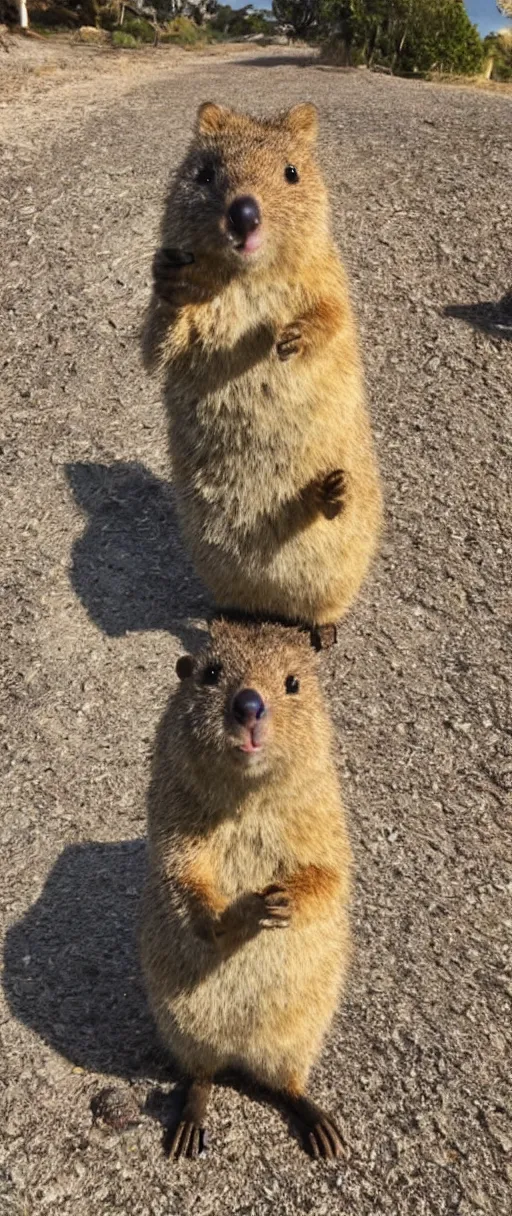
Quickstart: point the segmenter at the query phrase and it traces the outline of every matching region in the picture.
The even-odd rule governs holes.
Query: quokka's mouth
[[[244,237],[238,237],[232,234],[228,234],[229,247],[244,261],[249,261],[257,256],[263,247],[264,243],[264,235],[259,227]]]
[[[247,736],[241,744],[239,744],[239,750],[248,755],[252,755],[261,751],[264,745],[262,740],[257,737],[257,726],[247,731]]]
[[[243,736],[238,738],[235,744],[234,750],[237,758],[243,765],[251,767],[261,761],[266,753],[266,741],[262,734],[260,724],[256,725],[245,730]]]
[[[246,238],[236,245],[238,252],[247,257],[251,257],[261,249],[263,242],[263,236],[259,227],[249,234]]]

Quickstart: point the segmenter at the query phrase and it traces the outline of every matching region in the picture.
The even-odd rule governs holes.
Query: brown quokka
[[[269,624],[241,624],[220,620],[212,626],[212,642],[197,658],[182,657],[176,666],[181,682],[159,726],[149,796],[149,865],[143,904],[141,954],[150,1000],[161,1036],[190,1081],[182,1117],[172,1139],[171,1156],[196,1156],[203,1146],[205,1110],[214,1077],[220,1070],[236,1067],[283,1097],[301,1124],[306,1146],[314,1156],[335,1157],[343,1151],[335,1121],[306,1096],[308,1076],[336,1007],[349,956],[350,849],[331,748],[331,731],[315,668],[317,659],[300,630]]]
[[[161,234],[162,246],[154,261],[154,290],[146,321],[144,344],[147,365],[163,368],[173,477],[184,536],[198,570],[220,607],[315,625],[332,624],[344,613],[358,590],[376,546],[381,516],[381,493],[365,399],[359,349],[345,275],[331,237],[327,193],[315,155],[317,115],[312,105],[299,105],[276,120],[256,120],[208,102],[199,109],[194,139],[168,196]]]

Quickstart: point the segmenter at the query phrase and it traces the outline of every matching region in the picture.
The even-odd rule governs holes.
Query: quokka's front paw
[[[172,307],[180,308],[188,304],[200,303],[203,295],[202,290],[196,282],[191,278],[188,268],[196,261],[192,253],[170,248],[161,248],[155,254],[152,267],[153,283],[156,295]]]
[[[333,519],[341,513],[344,503],[346,487],[346,478],[343,469],[337,469],[319,477],[314,484],[314,491],[317,505],[327,519]]]
[[[284,885],[276,883],[268,886],[256,895],[260,905],[258,912],[258,927],[271,929],[278,928],[284,928],[289,925],[291,916],[291,898],[290,894]]]
[[[262,891],[246,893],[224,910],[213,930],[214,941],[221,946],[231,938],[235,940],[250,938],[258,934],[261,929],[284,928],[289,924],[291,913],[291,896],[283,884],[271,884]]]
[[[281,331],[276,342],[276,348],[278,356],[281,361],[286,361],[292,357],[303,353],[305,346],[304,339],[303,328],[300,322],[295,322]]]

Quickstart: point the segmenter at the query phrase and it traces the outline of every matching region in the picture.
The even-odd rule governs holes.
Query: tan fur
[[[213,629],[212,647],[197,657],[193,672],[172,695],[158,732],[149,797],[149,868],[143,906],[141,953],[151,1003],[164,1041],[187,1074],[206,1079],[227,1066],[242,1067],[262,1082],[294,1094],[302,1092],[336,1005],[349,957],[348,910],[351,856],[331,749],[331,730],[318,683],[315,657],[298,631],[277,626],[252,626],[219,622]],[[257,770],[246,769],[236,754],[237,729],[230,720],[231,699],[241,687],[257,688],[269,708],[265,756]],[[289,923],[283,928],[255,926],[254,908],[268,884],[277,884],[289,901]],[[222,661],[223,673],[217,688],[203,684],[203,671],[212,658]],[[287,695],[284,682],[291,673],[300,680],[299,694]]]
[[[314,153],[316,122],[313,106],[298,106],[282,119],[259,121],[210,104],[201,108],[193,142],[169,195],[162,227],[162,246],[193,252],[195,263],[180,269],[173,305],[153,296],[148,310],[144,346],[147,366],[163,368],[173,475],[184,536],[197,567],[219,605],[316,624],[332,623],[345,612],[358,590],[376,546],[381,516],[381,493],[365,399],[360,357],[346,278],[331,237],[327,194]],[[250,193],[261,207],[263,245],[249,265],[228,241],[226,213],[234,197]],[[325,518],[313,492],[307,493],[321,475],[338,468],[344,470],[346,486],[343,508],[335,518]],[[283,363],[275,345],[298,326],[297,352]],[[216,184],[199,187],[194,176],[206,162],[217,166]],[[295,164],[301,180],[290,185],[283,175],[287,164]]]

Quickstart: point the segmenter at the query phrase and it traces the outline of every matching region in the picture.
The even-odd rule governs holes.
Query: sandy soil
[[[0,61],[1,382],[3,703],[0,907],[6,926],[1,1033],[0,1209],[3,1215],[161,1216],[165,1213],[345,1216],[504,1216],[510,1209],[507,1042],[510,992],[509,939],[510,658],[505,633],[511,530],[509,427],[512,356],[511,266],[512,102],[507,97],[308,66],[296,53],[271,51],[202,57],[169,51],[112,54],[40,44],[34,56],[19,47]],[[386,487],[387,531],[374,573],[322,669],[339,740],[339,766],[349,812],[358,873],[354,913],[356,952],[349,991],[314,1077],[314,1094],[339,1115],[348,1159],[334,1168],[308,1162],[279,1113],[246,1091],[218,1088],[211,1112],[211,1153],[199,1163],[170,1167],[162,1152],[162,1134],[176,1107],[173,1075],[158,1047],[139,979],[133,936],[144,858],[144,802],[153,732],[173,678],[175,660],[204,616],[206,600],[180,545],[167,469],[160,391],[141,372],[137,340],[165,183],[187,142],[197,102],[209,97],[259,111],[313,99],[321,111],[323,164],[332,193],[336,232],[350,270],[362,329],[374,423]],[[142,1111],[140,1125],[116,1134],[93,1124],[90,1101],[107,1082],[130,1088]]]

